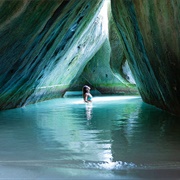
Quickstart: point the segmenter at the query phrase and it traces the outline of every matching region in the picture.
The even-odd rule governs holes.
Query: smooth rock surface
[[[102,18],[98,16],[100,10],[103,2],[102,0],[92,1],[87,1],[83,0],[79,1],[65,1],[61,0],[51,1],[15,1],[11,2],[4,0],[6,1],[1,1],[0,7],[1,11],[1,23],[0,36],[1,36],[0,51],[1,55],[0,60],[1,64],[0,75],[0,82],[1,86],[0,91],[0,109],[5,109],[19,107],[23,105],[57,97],[61,97],[70,85],[73,79],[80,75],[87,62],[92,58],[105,39],[105,35],[103,27]],[[8,11],[12,9],[11,14]]]
[[[179,10],[180,6],[180,1],[176,0],[172,1],[167,0],[151,1],[147,0],[131,1],[122,0],[120,1],[111,1],[112,7],[112,12],[121,38],[124,45],[124,52],[131,69],[136,82],[137,87],[144,101],[148,103],[177,115],[180,115],[180,94],[179,96],[180,88],[180,54],[179,50],[180,44],[180,40],[179,36],[180,30],[180,14]]]
[[[0,5],[0,80],[0,110],[19,107],[32,103],[63,96],[66,91],[84,82],[88,83],[102,93],[137,93],[137,88],[144,101],[157,107],[179,116],[180,114],[180,54],[179,50],[180,44],[180,1],[176,0],[171,1],[167,0],[127,0],[113,1],[107,0],[95,0],[91,1],[83,0],[56,0],[50,1],[46,0],[32,1],[27,0],[13,1],[1,0]],[[81,81],[84,77],[85,81]]]

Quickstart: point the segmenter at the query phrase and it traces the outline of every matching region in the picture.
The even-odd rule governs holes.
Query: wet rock
[[[82,75],[87,81],[89,83],[96,89],[103,94],[120,94],[124,95],[133,94],[137,94],[138,92],[135,85],[133,87],[133,84],[125,80],[120,74],[117,76],[114,74],[110,66],[110,55],[112,60],[113,56],[113,54],[111,57],[111,49],[110,44],[108,39],[106,39],[106,40],[101,48],[88,63],[85,68]],[[120,69],[122,66],[117,67]],[[120,80],[123,79],[123,81]],[[118,71],[121,72],[120,70]]]
[[[146,0],[130,1],[124,0],[118,1],[98,0],[94,1],[80,0],[60,0],[50,1],[46,0],[32,1],[25,0],[19,1],[13,1],[1,0],[0,5],[0,68],[0,109],[6,109],[20,107],[24,105],[58,97],[62,97],[66,91],[78,85],[80,88],[81,83],[87,82],[102,93],[117,93],[121,94],[136,93],[137,89],[145,102],[174,114],[180,115],[180,67],[179,62],[180,56],[179,49],[180,43],[179,32],[180,16],[179,11],[180,5],[180,1],[176,0],[171,1],[167,0],[152,1]]]
[[[129,1],[123,0],[121,1],[111,1],[112,7],[112,11],[118,31],[124,45],[124,52],[131,70],[135,79],[137,87],[144,101],[155,106],[175,114],[180,115],[180,94],[179,96],[180,88],[180,70],[179,61],[180,57],[179,48],[180,44],[179,33],[179,29],[180,15],[178,10],[180,6],[180,2],[178,0],[172,1],[165,0],[155,1],[142,0],[136,1]]]
[[[0,75],[0,109],[5,109],[19,107],[27,104],[58,97],[61,97],[70,85],[72,80],[81,74],[86,64],[92,57],[100,47],[105,40],[105,36],[102,22],[98,15],[103,3],[103,0],[91,1],[68,1],[64,0],[48,1],[16,1],[10,2],[5,0],[0,3],[1,14],[0,37],[0,51],[1,55],[0,60],[1,64]]]

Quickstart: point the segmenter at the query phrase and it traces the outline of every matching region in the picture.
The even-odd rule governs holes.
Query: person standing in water
[[[90,88],[91,89],[89,86],[85,85],[85,87],[84,85],[82,90],[83,92],[83,96],[84,102],[88,103],[91,102],[92,102],[92,96],[90,92]]]

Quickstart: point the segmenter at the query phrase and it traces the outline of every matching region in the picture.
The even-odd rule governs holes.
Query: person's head
[[[85,85],[84,87],[83,85],[83,94],[89,92],[91,88],[89,86]]]

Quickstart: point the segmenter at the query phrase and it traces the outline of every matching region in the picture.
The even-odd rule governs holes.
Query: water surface
[[[180,178],[180,119],[164,112],[152,106],[143,103],[139,96],[104,96],[99,97],[94,97],[92,104],[85,104],[80,97],[63,98],[47,101],[17,109],[9,110],[0,112],[0,178],[37,179],[42,178],[51,179],[55,178],[62,179],[81,179],[139,179],[143,178],[150,179],[158,178],[167,179]]]

